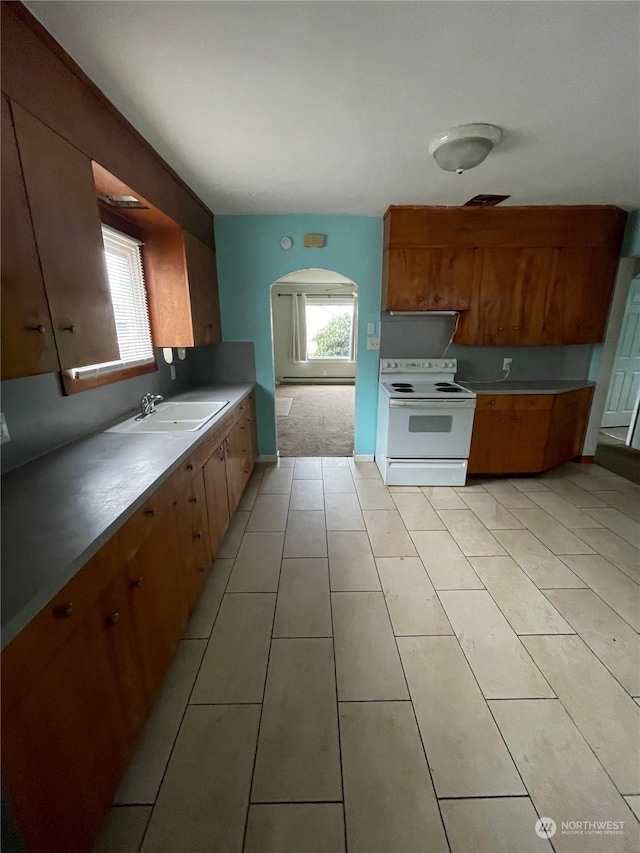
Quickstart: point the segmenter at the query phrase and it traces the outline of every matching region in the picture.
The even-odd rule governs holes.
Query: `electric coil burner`
[[[380,362],[380,383],[376,462],[387,485],[461,485],[465,484],[476,394],[453,381],[457,365],[456,359],[427,359],[423,360],[385,359]]]

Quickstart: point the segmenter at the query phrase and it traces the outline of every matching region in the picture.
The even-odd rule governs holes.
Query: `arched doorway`
[[[355,390],[357,359],[357,318],[358,302],[357,285],[341,274],[325,269],[305,269],[286,275],[271,285],[271,314],[276,416],[277,447],[280,456],[351,456],[354,448]]]

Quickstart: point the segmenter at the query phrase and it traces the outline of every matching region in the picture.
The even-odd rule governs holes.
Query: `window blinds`
[[[140,242],[106,226],[102,226],[102,231],[108,277],[120,354],[120,360],[81,368],[74,371],[76,378],[84,377],[123,368],[152,362],[154,358],[145,285],[140,252]]]

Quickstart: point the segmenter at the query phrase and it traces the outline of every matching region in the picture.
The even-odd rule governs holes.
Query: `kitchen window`
[[[157,366],[152,341],[141,251],[142,243],[138,240],[103,224],[102,231],[107,271],[116,328],[120,359],[109,362],[79,367],[62,373],[67,393],[73,393],[156,370]]]
[[[305,315],[307,359],[311,361],[324,360],[334,360],[351,361],[355,360],[355,328],[356,306],[354,294],[336,295],[317,295],[307,294],[305,301]]]

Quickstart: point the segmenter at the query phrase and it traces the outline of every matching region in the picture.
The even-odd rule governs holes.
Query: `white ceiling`
[[[511,194],[508,204],[612,203],[627,207],[640,206],[640,4],[633,2],[340,2],[153,2],[31,2],[29,8],[105,93],[215,213],[341,213],[381,215],[389,204],[460,204],[478,193]],[[494,122],[506,129],[506,139],[483,164],[462,176],[441,171],[427,153],[428,140],[447,127],[472,121]]]

